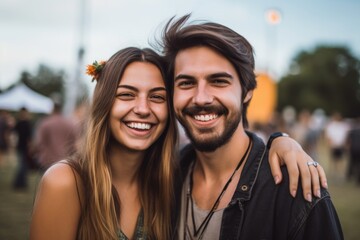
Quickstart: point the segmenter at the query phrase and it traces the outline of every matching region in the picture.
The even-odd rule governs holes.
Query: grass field
[[[360,240],[360,186],[353,183],[349,183],[337,184],[330,182],[330,188],[329,190],[334,204],[336,208],[343,228],[344,236],[346,240]]]
[[[16,161],[11,153],[7,158],[0,162],[0,240],[21,240],[28,239],[29,227],[32,206],[37,183],[40,179],[40,174],[35,172],[30,172],[29,177],[29,187],[27,191],[13,191],[11,187],[12,180],[16,167]],[[328,158],[326,152],[322,152],[320,155],[323,159],[319,160],[324,167],[327,173],[329,182],[329,189],[331,196],[340,218],[346,240],[360,240],[360,187],[352,182],[346,182],[343,177],[345,162],[339,171],[341,173],[335,177],[330,171],[329,164],[326,159]],[[323,149],[319,151],[325,151]]]

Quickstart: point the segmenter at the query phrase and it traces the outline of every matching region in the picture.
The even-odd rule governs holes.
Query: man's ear
[[[251,91],[248,91],[243,102],[246,103],[251,100],[251,99],[253,95],[253,90],[249,90]]]

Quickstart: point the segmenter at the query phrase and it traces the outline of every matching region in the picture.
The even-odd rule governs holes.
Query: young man
[[[170,90],[173,95],[174,108],[178,119],[192,143],[183,150],[180,163],[183,176],[179,233],[179,239],[343,239],[340,223],[328,192],[324,189],[313,198],[306,201],[302,196],[302,188],[298,190],[296,196],[292,197],[288,192],[289,183],[286,168],[281,169],[285,176],[282,184],[276,185],[272,178],[268,158],[269,142],[267,147],[256,135],[245,130],[247,126],[246,111],[256,85],[252,47],[245,38],[225,26],[211,22],[187,24],[188,15],[176,21],[170,20],[166,26],[163,35],[163,46],[165,55],[169,62],[169,72],[174,88]],[[316,170],[317,162],[309,162],[308,167]]]

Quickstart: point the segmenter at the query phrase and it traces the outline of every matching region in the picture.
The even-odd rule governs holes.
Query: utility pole
[[[86,21],[87,12],[86,9],[87,5],[86,4],[87,0],[80,0],[79,30],[78,28],[79,36],[79,41],[78,46],[77,57],[74,74],[66,84],[66,92],[65,96],[66,96],[65,102],[64,113],[66,116],[70,116],[73,114],[78,96],[82,72],[86,71],[83,68],[85,48],[84,46]]]

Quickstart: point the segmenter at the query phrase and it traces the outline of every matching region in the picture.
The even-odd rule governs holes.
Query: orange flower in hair
[[[98,80],[100,74],[102,70],[106,63],[106,61],[98,61],[100,62],[94,61],[93,64],[89,65],[87,65],[86,72],[86,74],[92,76],[92,81],[97,80]]]

